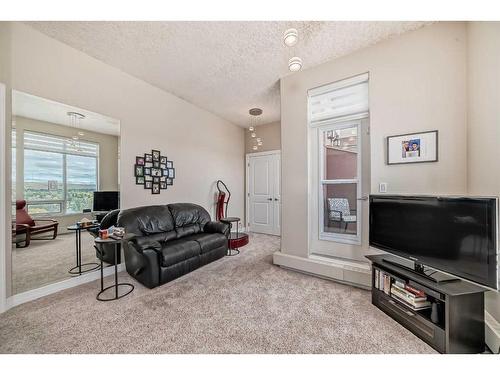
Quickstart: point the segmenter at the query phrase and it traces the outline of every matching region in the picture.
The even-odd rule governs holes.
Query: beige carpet
[[[367,291],[280,268],[272,264],[272,253],[279,248],[279,238],[265,235],[251,235],[251,244],[243,248],[240,255],[221,259],[163,286],[150,290],[134,282],[136,289],[124,299],[111,302],[99,302],[95,300],[99,285],[97,281],[55,294],[14,308],[0,316],[0,353],[435,353],[430,347],[372,305]],[[121,274],[120,279],[130,281],[127,275]]]
[[[32,240],[30,246],[23,248],[13,248],[12,254],[13,290],[13,294],[15,294],[47,285],[73,277],[68,272],[72,267],[76,266],[75,234],[72,232],[67,234],[62,234],[53,240]],[[82,263],[98,262],[93,245],[94,241],[93,237],[88,233],[84,231],[81,236],[82,242]]]

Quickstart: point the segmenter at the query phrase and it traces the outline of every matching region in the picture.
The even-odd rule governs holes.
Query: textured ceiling
[[[386,39],[423,26],[423,22],[334,22],[28,22],[36,29],[94,57],[216,114],[238,125],[247,127],[249,123],[248,108],[261,107],[264,111],[259,123],[273,122],[280,119],[279,77],[290,74],[287,67],[288,59],[295,54],[303,59],[303,70]],[[293,48],[285,47],[282,41],[283,32],[290,27],[295,27],[299,33],[299,43]]]

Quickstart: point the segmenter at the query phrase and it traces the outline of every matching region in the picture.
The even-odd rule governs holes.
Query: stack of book
[[[408,306],[414,310],[420,310],[432,307],[431,304],[427,299],[425,293],[421,291],[403,283],[397,281],[392,284],[391,289],[391,297],[399,301]]]
[[[432,307],[431,306],[431,302],[428,301],[424,292],[409,285],[403,280],[398,278],[379,269],[375,269],[374,287],[381,291],[414,310],[420,310]]]

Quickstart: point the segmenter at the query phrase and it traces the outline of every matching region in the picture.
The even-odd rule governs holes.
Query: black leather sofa
[[[113,226],[117,226],[117,220],[120,210],[116,209],[109,212],[102,218],[99,224],[99,228],[89,229],[91,236],[98,237],[100,229],[107,229]],[[101,244],[98,249],[96,245],[96,257],[111,265],[115,264],[114,244]],[[121,264],[121,249],[120,244],[118,244],[117,259],[117,264]]]
[[[188,203],[176,203],[176,204],[149,206],[121,210],[118,216],[117,225],[125,228],[125,233],[135,235],[130,240],[123,243],[126,270],[130,275],[148,288],[154,288],[192,271],[200,267],[225,256],[227,251],[230,226],[224,223],[211,221],[210,216],[203,207]]]

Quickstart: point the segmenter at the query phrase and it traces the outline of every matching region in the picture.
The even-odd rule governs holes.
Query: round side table
[[[248,244],[248,234],[244,233],[239,233],[239,222],[241,219],[237,217],[227,217],[219,220],[230,225],[230,233],[228,239],[228,251],[227,256],[231,256],[238,255],[240,252],[239,247]],[[236,233],[231,232],[234,223],[236,223]]]
[[[81,231],[91,229],[98,228],[99,226],[98,224],[82,227],[75,224],[67,227],[67,230],[73,231],[75,232],[76,262],[76,266],[72,268],[67,272],[73,275],[78,275],[95,270],[99,268],[99,264],[94,262],[90,263],[82,263],[81,246]],[[81,268],[85,266],[92,266],[94,267],[83,270]]]
[[[117,261],[118,245],[124,241],[126,241],[132,237],[132,235],[126,235],[121,238],[114,238],[102,239],[98,237],[95,239],[95,243],[96,247],[98,247],[100,252],[100,245],[105,244],[114,244],[114,269],[115,267],[114,274],[114,285],[109,286],[104,289],[103,263],[101,256],[101,291],[97,294],[96,299],[100,301],[110,301],[119,299],[131,293],[134,289],[134,285],[127,283],[118,283],[118,269]],[[114,297],[108,298],[101,297],[101,294],[112,288],[116,289],[115,290]],[[119,295],[119,286],[126,286],[130,289],[125,293]]]

